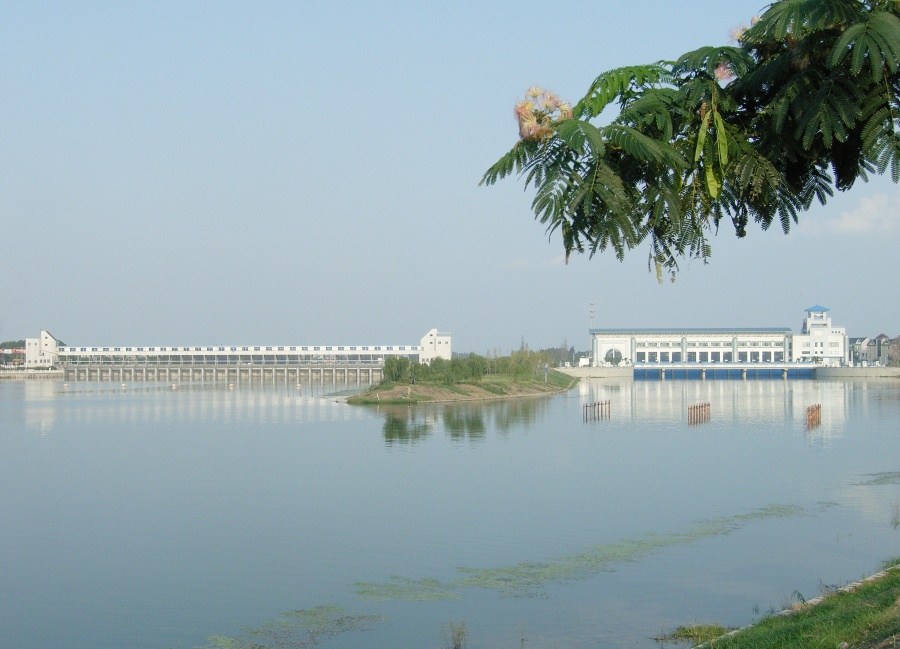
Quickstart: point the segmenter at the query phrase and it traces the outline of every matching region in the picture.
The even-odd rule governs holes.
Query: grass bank
[[[574,386],[579,380],[551,369],[544,380],[544,375],[515,378],[507,376],[488,375],[476,382],[463,382],[447,383],[438,381],[394,382],[383,382],[347,399],[347,403],[359,405],[388,404],[408,404],[434,402],[489,400],[530,396],[555,393],[567,390]]]
[[[862,581],[807,601],[799,601],[785,611],[767,616],[745,628],[733,631],[714,625],[696,625],[681,627],[672,633],[657,639],[663,644],[667,642],[688,643],[699,649],[822,649],[889,649],[900,648],[900,557],[884,563],[880,572]]]

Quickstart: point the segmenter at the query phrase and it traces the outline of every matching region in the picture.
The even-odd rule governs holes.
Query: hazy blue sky
[[[524,338],[533,349],[567,342],[586,350],[590,302],[596,303],[595,326],[784,326],[798,329],[806,307],[821,303],[851,335],[900,334],[897,270],[900,189],[884,177],[862,185],[807,214],[791,235],[752,229],[745,241],[725,232],[714,240],[711,264],[685,264],[675,284],[658,285],[642,248],[621,264],[612,257],[576,258],[565,266],[559,237],[548,237],[529,211],[532,193],[514,178],[491,188],[477,187],[483,171],[517,141],[513,104],[535,83],[575,101],[600,71],[672,57],[701,45],[727,42],[727,33],[766,6],[758,0],[559,2],[377,2],[3,2],[0,6],[0,71],[3,117],[0,127],[0,205],[4,243],[0,266],[0,340],[36,336],[42,327],[71,344],[412,344],[431,327],[453,332],[455,351],[509,351]]]

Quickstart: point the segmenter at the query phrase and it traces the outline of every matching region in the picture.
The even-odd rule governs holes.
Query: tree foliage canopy
[[[735,46],[702,47],[673,60],[616,69],[600,74],[574,108],[535,87],[516,109],[522,139],[484,174],[481,183],[490,185],[515,172],[536,188],[532,209],[551,234],[560,231],[566,254],[612,250],[621,261],[626,252],[648,241],[650,262],[660,279],[665,271],[674,275],[682,258],[706,259],[710,254],[709,237],[729,220],[740,238],[752,221],[766,231],[776,221],[786,234],[815,200],[824,205],[836,190],[846,190],[869,174],[889,171],[894,182],[900,180],[900,102],[900,0],[777,0],[749,27],[734,34]],[[602,125],[599,118],[608,107],[618,108],[618,115]]]

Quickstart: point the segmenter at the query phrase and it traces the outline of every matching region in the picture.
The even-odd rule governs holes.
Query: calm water
[[[230,391],[224,387],[96,384],[0,383],[0,648],[188,648],[208,646],[210,636],[247,637],[249,627],[265,645],[276,627],[291,641],[342,648],[381,647],[437,649],[448,622],[466,621],[472,648],[535,647],[657,647],[651,636],[695,620],[742,626],[797,592],[812,598],[823,585],[841,584],[872,572],[882,560],[900,554],[900,383],[737,380],[614,383],[586,382],[565,395],[500,403],[383,409],[350,407],[324,391],[300,393],[292,387]],[[309,636],[303,618],[285,613],[321,608],[318,628],[338,634]],[[582,404],[609,399],[611,418],[584,422]],[[709,401],[712,421],[689,426],[688,406]],[[822,425],[807,430],[806,407],[822,403]]]

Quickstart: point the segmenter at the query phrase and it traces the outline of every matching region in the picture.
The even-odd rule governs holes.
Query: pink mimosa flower
[[[533,114],[534,107],[534,103],[527,99],[516,104],[514,110],[514,114],[517,119],[521,121],[523,119]]]
[[[714,73],[717,80],[723,81],[730,81],[735,76],[727,64],[723,62],[716,68]]]
[[[729,30],[729,40],[736,43],[740,43],[747,28],[746,26],[742,25],[741,26],[733,28]]]

